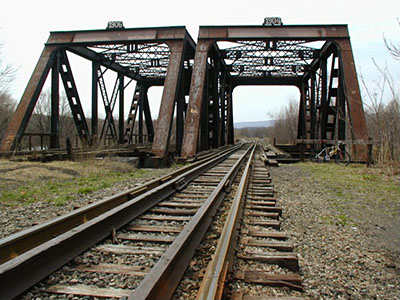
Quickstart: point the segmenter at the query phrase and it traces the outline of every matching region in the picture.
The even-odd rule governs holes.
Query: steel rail
[[[187,184],[198,176],[223,160],[241,146],[236,146],[226,152],[198,165],[192,169],[167,181],[140,195],[135,194],[133,199],[129,200],[78,226],[6,262],[0,266],[0,299],[13,299],[38,282],[65,264],[84,251],[105,238],[110,234],[113,229],[119,229],[149,209],[175,192],[184,188]],[[129,199],[129,193],[124,193]]]
[[[208,265],[196,299],[197,300],[214,300],[221,299],[223,293],[224,285],[228,269],[232,267],[233,252],[236,240],[237,240],[237,231],[242,214],[243,202],[250,174],[251,165],[256,146],[255,144],[248,160],[236,193],[219,239],[218,244],[212,259]]]
[[[184,173],[220,155],[222,155],[238,147],[237,145],[235,148],[225,150],[200,160],[166,175],[139,186],[122,192],[99,201],[38,225],[33,226],[0,240],[0,264],[4,263],[45,242],[79,225],[84,223],[105,212],[142,194],[163,184],[169,180],[171,180]]]
[[[250,151],[252,147],[249,147],[245,153],[241,156],[219,183],[206,201],[202,205],[197,212],[151,270],[136,289],[128,298],[128,300],[162,300],[169,299],[172,295],[180,281],[197,248],[205,234],[215,214],[223,199],[231,187],[232,183],[244,160]]]

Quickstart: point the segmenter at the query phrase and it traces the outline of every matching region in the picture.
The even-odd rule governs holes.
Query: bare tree
[[[7,125],[15,109],[15,103],[8,92],[0,92],[0,142],[3,138],[5,132],[7,128]]]
[[[384,42],[386,47],[388,51],[392,56],[394,58],[398,60],[400,60],[400,45],[398,44],[393,43],[390,39],[389,41],[385,36],[384,38]],[[397,20],[399,25],[400,27],[400,19]]]
[[[297,136],[298,111],[298,101],[292,98],[290,98],[288,103],[279,112],[274,114],[270,114],[269,116],[276,120],[270,134],[277,139],[278,143],[293,143]]]
[[[369,134],[378,143],[375,147],[374,156],[375,160],[381,163],[400,162],[400,100],[399,93],[394,81],[387,67],[383,69],[374,62],[380,76],[379,80],[375,81],[368,85],[364,78],[360,76],[362,84],[366,93],[365,97],[369,101],[364,101],[366,108],[366,115]]]
[[[8,91],[10,87],[10,84],[15,77],[16,69],[10,64],[4,64],[2,56],[2,52],[1,52],[3,44],[0,43],[0,141],[3,139],[5,131],[7,127],[8,122],[11,116],[15,109],[15,103]]]
[[[16,73],[16,69],[10,64],[5,64],[3,60],[2,53],[3,44],[1,42],[0,44],[0,94],[6,93],[9,89],[11,83],[15,77]]]

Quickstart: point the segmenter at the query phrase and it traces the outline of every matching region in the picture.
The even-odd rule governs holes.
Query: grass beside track
[[[114,159],[106,159],[102,160],[92,160],[69,162],[69,161],[45,163],[23,162],[13,162],[6,160],[0,160],[0,203],[4,205],[11,206],[32,203],[38,201],[48,201],[58,205],[65,205],[68,201],[83,195],[91,193],[101,189],[111,187],[114,183],[129,180],[133,180],[155,176],[160,176],[161,172],[157,170],[141,169],[137,169],[127,163],[121,162]]]
[[[399,212],[400,196],[400,184],[399,180],[385,175],[379,168],[367,168],[365,165],[353,164],[346,166],[340,164],[328,163],[301,163],[297,165],[304,170],[309,172],[316,183],[322,185],[329,193],[329,201],[337,210],[337,216],[321,216],[322,220],[329,222],[334,222],[344,225],[348,224],[353,225],[357,225],[367,219],[373,220],[384,216],[389,218],[398,216]]]

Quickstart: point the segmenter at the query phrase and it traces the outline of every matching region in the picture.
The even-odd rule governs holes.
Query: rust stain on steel
[[[204,26],[200,27],[199,35],[199,39],[221,39],[219,40],[228,39],[226,40],[249,39],[266,39],[270,38],[279,39],[322,39],[345,38],[349,37],[347,25],[318,25],[306,26],[291,25],[287,26],[274,26],[272,27],[258,26]]]
[[[154,143],[153,141],[152,150],[153,154],[160,157],[165,157],[166,152],[168,147],[171,128],[176,94],[178,93],[180,73],[183,61],[184,41],[174,41],[168,42],[171,52],[166,79],[165,80],[162,98],[157,125],[155,132]]]
[[[194,156],[196,153],[198,143],[200,120],[201,107],[203,95],[207,61],[208,54],[208,50],[213,41],[199,41],[196,48],[191,84],[190,89],[188,109],[185,126],[181,156],[185,158]]]
[[[43,50],[40,57],[38,62],[32,74],[30,79],[17,108],[9,123],[3,139],[0,145],[0,151],[11,151],[13,144],[21,125],[24,116],[28,113],[28,109],[30,105],[35,92],[41,79],[43,74],[48,66],[50,59],[51,55],[56,48],[55,46],[46,46]],[[25,129],[23,127],[23,132]]]

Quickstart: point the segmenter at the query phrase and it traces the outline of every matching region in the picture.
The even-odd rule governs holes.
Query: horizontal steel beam
[[[195,43],[184,26],[178,26],[176,27],[166,27],[144,28],[135,28],[116,30],[94,30],[72,31],[59,31],[51,32],[46,45],[52,45],[91,44],[111,44],[118,43],[141,42],[154,42],[159,41],[159,42],[171,40],[180,40],[185,39],[194,50],[195,48]]]
[[[242,77],[240,78],[233,78],[232,77],[231,82],[234,88],[235,87],[245,85],[277,85],[294,86],[301,87],[302,77]]]
[[[235,41],[240,40],[263,40],[267,39],[288,40],[321,40],[334,39],[349,38],[349,35],[347,25],[286,25],[284,26],[202,26],[200,27],[198,39],[233,40]]]

